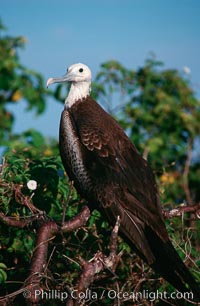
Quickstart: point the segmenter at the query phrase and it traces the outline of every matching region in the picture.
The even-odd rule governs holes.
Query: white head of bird
[[[68,95],[65,100],[65,107],[71,107],[77,100],[82,99],[86,97],[90,94],[91,88],[91,77],[92,79],[91,71],[87,65],[81,63],[77,63],[72,65],[68,68],[66,73],[63,77],[57,78],[49,78],[47,82],[47,87],[53,83],[57,83],[70,82],[71,84],[70,90]]]

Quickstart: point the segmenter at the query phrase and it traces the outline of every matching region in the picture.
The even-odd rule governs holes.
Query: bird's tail
[[[160,274],[179,291],[183,293],[186,292],[192,292],[193,300],[200,303],[200,284],[197,283],[193,276],[187,268],[181,259],[170,241],[164,242],[154,233],[150,230],[149,235],[150,233],[151,249],[153,254],[156,260],[152,267],[156,272]]]

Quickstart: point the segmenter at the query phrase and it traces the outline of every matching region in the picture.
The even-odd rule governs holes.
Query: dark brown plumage
[[[188,291],[187,284],[193,292],[196,299],[200,301],[200,292],[199,287],[173,247],[169,239],[161,212],[161,207],[154,176],[152,171],[145,160],[143,159],[117,122],[98,105],[88,94],[76,99],[74,96],[71,87],[70,94],[71,100],[66,100],[66,105],[61,117],[60,128],[60,152],[63,164],[71,180],[73,180],[76,188],[81,195],[103,212],[111,224],[115,224],[117,216],[120,216],[121,221],[120,226],[120,232],[127,241],[136,251],[155,271],[159,273],[176,288],[181,291]],[[85,81],[74,78],[81,73],[80,67],[87,70],[87,66],[80,64],[76,64],[69,68],[66,81],[70,81],[74,87],[79,86],[78,92],[80,92],[80,83]],[[57,82],[60,79],[50,79],[49,83]]]

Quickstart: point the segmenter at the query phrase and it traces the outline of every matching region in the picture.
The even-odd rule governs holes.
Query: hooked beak
[[[54,83],[60,83],[73,81],[73,77],[74,77],[72,74],[67,72],[63,77],[57,78],[50,78],[47,80],[47,84],[46,85],[48,89],[48,86]]]

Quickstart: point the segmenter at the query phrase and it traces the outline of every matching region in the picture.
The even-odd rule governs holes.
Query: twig
[[[186,197],[188,205],[192,205],[192,200],[188,183],[188,178],[190,167],[192,155],[192,141],[190,137],[188,141],[187,156],[183,173],[183,188],[185,192]]]
[[[162,211],[164,218],[169,219],[173,217],[179,216],[183,216],[181,215],[186,212],[193,213],[195,214],[197,219],[200,219],[200,203],[198,203],[198,204],[190,206],[179,206],[178,208],[170,210],[164,210]]]
[[[6,216],[4,213],[0,212],[0,219],[1,223],[3,223],[8,226],[20,228],[24,228],[30,226],[35,221],[40,222],[44,222],[44,219],[47,219],[46,214],[45,212],[41,212],[33,215],[29,217],[20,217],[18,221],[17,217]]]
[[[33,213],[38,213],[42,212],[32,203],[31,197],[27,196],[24,195],[21,190],[21,186],[19,185],[15,185],[15,200],[19,203],[25,206]]]

